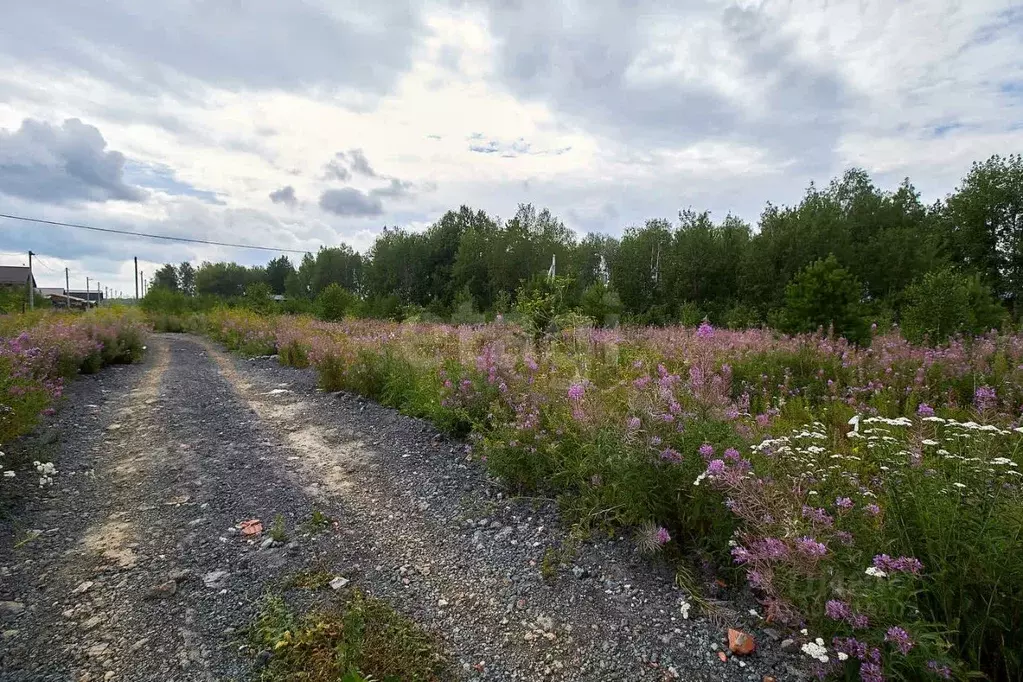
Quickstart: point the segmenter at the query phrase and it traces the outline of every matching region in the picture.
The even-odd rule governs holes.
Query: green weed
[[[334,603],[313,610],[303,616],[294,615],[281,595],[272,595],[265,597],[259,616],[248,632],[253,651],[269,650],[273,655],[259,676],[263,682],[281,682],[299,680],[306,682],[333,682],[377,679],[383,682],[430,682],[448,679],[445,661],[437,651],[433,639],[385,603],[354,590]]]

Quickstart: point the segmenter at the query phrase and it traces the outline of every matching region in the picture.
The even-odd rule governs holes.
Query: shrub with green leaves
[[[358,301],[357,297],[349,291],[338,284],[332,283],[321,292],[316,301],[317,315],[320,319],[327,321],[339,321],[352,314]]]
[[[1005,309],[994,300],[988,288],[976,274],[967,274],[952,267],[927,273],[923,278],[906,289],[901,316],[902,332],[908,340],[917,343],[941,344],[956,334],[973,335],[980,334],[1000,327],[1006,316]]]
[[[861,301],[862,287],[852,274],[840,266],[833,254],[826,259],[818,260],[799,273],[786,288],[783,327],[786,331],[797,332],[831,331],[855,343],[863,343],[869,339],[869,329],[864,318]]]

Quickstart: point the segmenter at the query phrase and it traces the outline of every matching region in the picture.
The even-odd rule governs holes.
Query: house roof
[[[24,284],[28,282],[30,271],[28,267],[24,266],[0,266],[0,284]],[[35,281],[33,277],[33,286],[35,286]]]
[[[44,296],[58,295],[62,296],[65,295],[65,290],[62,288],[45,287],[41,287],[37,290]]]

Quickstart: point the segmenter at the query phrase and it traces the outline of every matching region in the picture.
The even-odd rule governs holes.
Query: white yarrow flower
[[[870,566],[865,570],[865,574],[873,577],[882,578],[886,578],[888,573],[874,566]]]

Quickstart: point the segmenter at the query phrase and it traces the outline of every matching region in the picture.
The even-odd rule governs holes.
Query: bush
[[[1006,310],[993,300],[990,291],[976,274],[968,274],[950,267],[928,273],[919,281],[907,288],[904,294],[905,303],[901,316],[901,329],[905,338],[915,343],[941,344],[956,334],[975,335],[1000,327],[1006,316]]]
[[[316,301],[317,318],[327,321],[340,321],[354,310],[358,302],[357,297],[346,289],[335,283],[331,283],[321,292]]]
[[[579,309],[581,313],[594,320],[597,325],[604,327],[616,327],[619,322],[622,310],[622,303],[617,293],[602,282],[596,282],[584,290],[581,297]]]
[[[759,314],[755,308],[746,304],[738,303],[726,310],[723,316],[723,321],[725,326],[730,329],[745,329],[758,327],[761,323],[761,319]]]
[[[790,332],[812,332],[822,329],[843,337],[855,343],[863,344],[869,340],[869,328],[863,316],[861,301],[862,287],[852,274],[840,266],[833,254],[824,259],[816,261],[797,275],[787,287],[785,292],[784,329]]]

